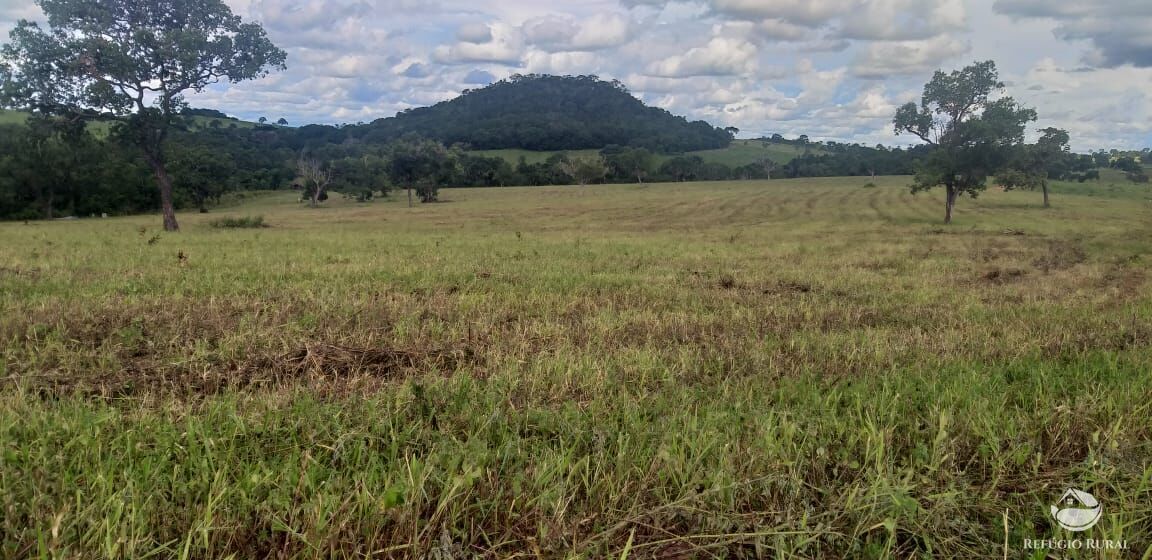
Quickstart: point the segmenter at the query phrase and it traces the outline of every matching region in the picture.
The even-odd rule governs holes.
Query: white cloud
[[[690,118],[739,127],[745,134],[774,133],[870,143],[904,141],[891,135],[889,114],[902,102],[916,98],[934,70],[958,68],[975,60],[996,59],[1010,94],[1039,111],[1041,125],[1069,129],[1075,149],[1152,145],[1152,0],[580,0],[225,0],[243,18],[263,24],[272,40],[288,52],[288,70],[258,81],[218,85],[190,98],[192,103],[249,118],[285,116],[292,124],[370,120],[410,107],[431,104],[512,73],[592,74],[619,79],[644,100]],[[39,9],[28,0],[0,0],[0,41],[18,18],[39,18]]]
[[[527,43],[551,52],[564,51],[594,51],[618,46],[629,40],[631,23],[627,16],[617,13],[606,13],[578,19],[568,16],[554,14],[528,20],[522,26],[524,38]]]
[[[713,37],[705,46],[692,48],[682,55],[668,57],[649,66],[649,73],[655,76],[669,77],[710,76],[739,75],[755,71],[757,50],[755,45],[745,40],[722,37]]]
[[[523,44],[517,30],[505,24],[497,23],[489,26],[490,36],[488,41],[482,42],[461,41],[451,45],[443,45],[436,48],[433,52],[433,59],[439,63],[448,64],[494,63],[508,65],[518,65],[522,62],[523,54]]]
[[[969,52],[970,44],[966,41],[947,36],[943,36],[931,39],[908,41],[878,42],[868,45],[857,59],[854,69],[855,74],[860,77],[882,79],[897,75],[913,74],[929,76],[933,70],[956,58]]]
[[[491,29],[487,24],[475,22],[471,22],[463,25],[457,30],[456,35],[458,41],[479,44],[486,43],[492,41],[493,37]]]

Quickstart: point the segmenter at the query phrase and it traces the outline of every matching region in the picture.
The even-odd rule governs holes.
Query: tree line
[[[1024,144],[1024,129],[1037,115],[1005,95],[992,61],[982,62],[948,74],[938,71],[924,89],[922,101],[901,107],[892,120],[897,133],[917,136],[924,144],[908,149],[790,140],[777,135],[764,140],[802,146],[802,154],[783,164],[767,156],[733,168],[686,152],[727,146],[738,131],[687,120],[644,105],[619,82],[605,82],[594,76],[516,76],[439,104],[363,125],[284,127],[263,123],[242,126],[219,111],[188,108],[183,95],[223,80],[235,82],[261,77],[284,68],[285,53],[270,42],[259,25],[241,21],[222,0],[201,0],[191,4],[177,0],[37,0],[49,21],[48,30],[33,21],[20,20],[0,52],[0,106],[27,111],[29,122],[0,130],[0,219],[131,213],[160,207],[166,231],[178,229],[175,208],[207,208],[228,191],[298,188],[307,202],[318,205],[333,191],[364,201],[401,187],[410,201],[434,202],[441,186],[539,185],[902,174],[914,174],[913,191],[944,187],[947,222],[960,195],[978,196],[991,178],[1004,187],[1042,190],[1047,205],[1049,179],[1089,180],[1105,160],[1137,182],[1149,181],[1138,155],[1123,153],[1070,154],[1066,131],[1045,128],[1036,144]],[[507,147],[541,150],[600,149],[594,156],[559,152],[540,163],[471,154],[470,149]],[[105,134],[95,134],[94,123],[104,125]],[[195,126],[195,119],[209,119],[207,127]]]
[[[301,138],[296,129],[267,125],[242,127],[218,118],[205,125],[187,118],[211,116],[206,110],[192,110],[174,122],[164,146],[164,161],[171,178],[173,208],[209,210],[226,192],[298,189],[303,200],[317,205],[333,193],[364,202],[402,188],[416,202],[436,202],[441,187],[482,187],[773,179],[836,176],[914,175],[931,156],[932,146],[904,148],[764,137],[765,155],[744,165],[730,166],[692,154],[662,154],[640,147],[610,145],[596,152],[556,152],[540,162],[481,155],[458,145],[451,146],[412,134],[385,144],[316,142],[314,133]],[[30,117],[26,125],[0,125],[0,219],[49,219],[63,216],[120,215],[152,211],[161,204],[153,170],[129,137],[116,128],[100,138],[80,121],[41,115]],[[1046,133],[1035,146],[1013,156],[1018,164],[992,177],[999,184],[1012,188],[1047,189],[1037,178],[1084,181],[1096,178],[1100,164],[1127,172],[1133,180],[1148,180],[1135,156],[1102,153],[1083,155],[1068,153],[1066,135]],[[774,144],[800,146],[803,151],[786,163],[773,160],[766,149]]]

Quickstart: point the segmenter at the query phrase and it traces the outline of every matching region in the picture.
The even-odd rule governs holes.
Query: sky
[[[954,70],[978,60],[996,60],[1007,93],[1040,115],[1032,130],[1052,126],[1069,130],[1074,150],[1152,147],[1152,0],[589,0],[225,0],[237,15],[263,25],[272,41],[288,53],[287,70],[256,81],[214,86],[188,98],[192,106],[212,108],[249,120],[286,118],[290,124],[368,122],[409,108],[429,105],[517,73],[588,74],[622,81],[639,99],[683,116],[741,129],[740,137],[807,134],[811,139],[893,145],[916,143],[914,138],[894,136],[890,120],[899,104],[917,100],[935,69]],[[0,42],[18,19],[43,20],[32,0],[0,0]]]

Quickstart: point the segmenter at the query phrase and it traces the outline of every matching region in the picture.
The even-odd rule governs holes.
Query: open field
[[[27,119],[29,114],[21,111],[0,109],[0,125],[9,124],[23,124]],[[91,121],[88,125],[89,131],[98,138],[104,138],[108,136],[111,125],[108,121]],[[200,116],[190,116],[191,130],[202,130],[210,127],[211,118]],[[221,120],[222,125],[227,128],[231,123],[240,128],[254,128],[257,123],[239,120]]]
[[[291,192],[257,197],[212,214],[182,214],[180,234],[159,234],[159,217],[0,224],[0,557],[10,558],[346,558],[1045,558],[1023,550],[1024,539],[1068,537],[1047,512],[1069,485],[1094,493],[1103,506],[1103,521],[1082,536],[1128,541],[1127,551],[1071,551],[1071,558],[1146,558],[1152,551],[1152,191],[1128,184],[1056,185],[1051,210],[1041,209],[1039,193],[993,192],[957,203],[956,224],[945,228],[941,193],[910,195],[898,176],[863,189],[864,178],[722,183],[443,190],[444,203],[407,208],[400,196],[363,205],[333,197],[325,208],[308,209]],[[209,228],[213,218],[262,214],[268,229]]]
[[[701,157],[705,163],[720,163],[733,168],[757,162],[766,156],[780,164],[787,163],[795,157],[803,154],[803,150],[793,145],[768,143],[755,140],[734,140],[729,148],[688,152],[687,155],[695,155]],[[476,150],[474,154],[489,157],[501,157],[513,165],[517,164],[520,157],[524,157],[527,163],[532,164],[544,162],[558,151],[534,151],[518,149],[505,149],[503,150]],[[600,150],[570,150],[569,154],[583,156],[595,156]],[[657,154],[654,159],[657,166],[674,156],[664,154]]]

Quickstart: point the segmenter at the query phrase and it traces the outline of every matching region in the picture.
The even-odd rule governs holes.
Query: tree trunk
[[[168,174],[162,161],[156,156],[152,154],[146,154],[146,158],[156,177],[160,193],[163,218],[164,231],[178,231],[179,227],[175,216],[173,202],[173,189],[171,179]]]
[[[944,223],[949,225],[952,221],[952,214],[957,194],[956,189],[950,185],[946,185],[946,211]]]
[[[44,198],[43,210],[45,219],[51,221],[54,217],[54,193],[50,188],[47,194]]]
[[[1050,208],[1049,194],[1047,182],[1046,181],[1042,183],[1043,203],[1043,208]]]
[[[410,184],[407,188],[408,207],[411,208],[413,205],[411,188]]]

